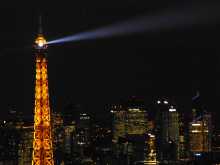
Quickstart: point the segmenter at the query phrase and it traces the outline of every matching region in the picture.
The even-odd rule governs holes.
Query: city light
[[[192,130],[192,133],[198,133],[202,131],[196,130]]]
[[[150,133],[148,134],[150,138],[154,138],[156,136]]]
[[[162,102],[159,100],[158,99],[157,104],[160,104]]]
[[[164,104],[168,104],[168,100],[167,102],[165,99]]]
[[[175,9],[174,5],[169,5],[169,9],[161,10],[162,6],[156,7],[159,3],[150,8],[147,1],[147,15],[143,13],[146,7],[137,8],[129,3],[129,13],[121,14],[113,10],[116,17],[105,18],[103,12],[100,18],[88,21],[79,13],[79,19],[75,19],[77,10],[70,6],[74,14],[65,8],[66,12],[54,10],[56,14],[50,13],[53,20],[48,19],[46,28],[56,28],[47,34],[61,37],[47,42],[41,27],[41,16],[39,32],[32,45],[34,55],[27,55],[28,59],[23,59],[28,52],[24,51],[24,56],[17,58],[18,62],[14,62],[9,58],[2,58],[2,115],[0,121],[0,165],[73,165],[85,164],[94,165],[113,165],[121,164],[125,165],[192,164],[215,164],[220,157],[220,134],[218,128],[218,115],[211,116],[218,113],[218,104],[212,105],[213,101],[204,88],[204,76],[197,71],[210,71],[210,67],[203,67],[200,55],[201,51],[188,50],[184,51],[187,46],[185,40],[182,36],[186,34],[187,40],[197,44],[191,37],[199,37],[198,45],[207,39],[203,36],[219,36],[211,34],[209,29],[207,34],[202,32],[207,28],[195,29],[199,23],[204,23],[206,19],[211,17],[209,12],[205,12],[211,6],[195,6],[179,5]],[[9,45],[19,46],[28,41],[24,41],[20,38],[29,38],[27,32],[30,26],[23,25],[25,19],[20,17],[22,27],[12,33],[10,28],[2,39],[8,40],[3,46],[4,50]],[[74,44],[51,46],[54,44],[101,39],[110,38],[112,39],[100,46],[98,41],[93,43],[86,42],[86,48],[79,44]],[[90,25],[94,26],[100,23],[133,15],[136,14],[133,18],[90,29]],[[25,77],[25,81],[30,81],[29,85],[23,87],[20,74],[22,70],[20,63],[30,66]],[[192,68],[196,68],[191,77],[192,86],[188,86],[187,72],[192,70]],[[187,93],[198,88],[202,91],[201,100],[199,91],[193,97]],[[62,37],[68,28],[71,31],[77,34]],[[49,71],[47,54],[51,55],[51,68]],[[205,54],[213,54],[213,43]],[[130,35],[128,37],[115,39],[110,37]],[[189,60],[193,60],[192,66],[186,68],[186,64],[190,64]],[[77,33],[77,29],[82,29],[88,27],[85,31]],[[213,11],[220,13],[217,4]],[[58,18],[69,18],[60,23]],[[52,52],[48,52],[47,48],[50,44]],[[215,81],[210,81],[208,90]],[[49,14],[50,9],[42,6]],[[187,58],[188,52],[194,58]],[[51,78],[48,78],[48,72],[52,72]],[[12,37],[17,42],[9,42]],[[52,90],[48,87],[52,80]],[[101,13],[94,13],[91,18]],[[137,16],[139,10],[143,15]],[[171,46],[172,51],[166,51]],[[210,109],[216,105],[217,109]],[[69,54],[67,58],[62,55]],[[13,68],[18,73],[13,73]],[[70,25],[64,25],[67,21]],[[217,67],[211,67],[211,71]],[[183,46],[178,50],[179,45]],[[124,8],[126,3],[122,3]],[[211,58],[216,59],[215,55]],[[22,29],[24,34],[20,33]]]
[[[129,108],[128,110],[132,112],[142,112],[141,109],[137,108]]]
[[[169,112],[176,112],[176,109],[175,108],[171,108],[170,107]]]
[[[201,124],[199,123],[192,123],[192,126],[201,126]]]
[[[195,153],[195,157],[196,156],[200,157],[201,155],[201,153]]]

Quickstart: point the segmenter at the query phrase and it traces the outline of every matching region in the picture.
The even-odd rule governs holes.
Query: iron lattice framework
[[[34,113],[35,111],[34,120],[34,133],[33,146],[33,150],[32,165],[54,165],[53,155],[52,138],[51,118],[50,114],[49,97],[48,85],[47,70],[47,60],[43,51],[38,51],[36,57],[36,74],[35,95],[35,108]]]

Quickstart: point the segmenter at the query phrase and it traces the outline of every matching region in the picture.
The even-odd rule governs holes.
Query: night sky
[[[175,99],[176,101],[184,111],[190,111],[191,103],[191,98],[198,89],[201,94],[201,99],[208,111],[217,112],[219,109],[220,87],[219,46],[219,21],[216,20],[195,24],[191,26],[165,29],[161,28],[154,31],[131,35],[71,43],[60,44],[49,47],[48,52],[49,84],[51,105],[54,111],[61,111],[66,105],[71,103],[84,105],[88,111],[95,112],[105,112],[104,105],[108,103],[114,103],[121,99],[131,96],[137,96],[143,98],[145,102],[150,104],[153,100],[159,96],[167,96]],[[141,1],[129,0],[127,1],[87,1],[73,2],[73,4],[52,4],[44,2],[43,7],[39,4],[29,4],[25,5],[17,4],[1,6],[0,11],[1,26],[0,31],[1,38],[0,39],[0,73],[1,77],[0,86],[0,114],[4,114],[10,108],[29,114],[33,114],[34,96],[34,53],[32,49],[32,45],[37,33],[38,20],[39,10],[43,17],[43,25],[45,37],[49,40],[73,34],[129,19],[135,16],[157,13],[169,7],[170,10],[183,6],[195,6],[202,1],[195,1],[191,3],[188,1],[181,2],[158,0]]]

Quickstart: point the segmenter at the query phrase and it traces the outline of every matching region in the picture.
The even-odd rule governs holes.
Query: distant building
[[[20,135],[18,131],[17,131],[15,127],[13,127],[7,126],[7,121],[3,120],[4,126],[1,126],[0,131],[0,164],[3,165],[17,165],[18,163],[18,153],[19,145]]]
[[[204,113],[200,115],[193,119],[193,121],[189,123],[189,146],[190,152],[194,155],[196,155],[205,152],[211,152],[212,150],[211,146],[212,142],[212,129],[211,118],[211,114],[207,113]]]
[[[184,118],[185,116],[182,114],[180,114],[179,119],[179,131],[180,129],[179,134],[179,159],[185,161],[183,160],[187,160],[188,156],[187,139],[187,126],[188,124]]]
[[[125,138],[126,136],[126,130],[127,114],[127,110],[124,106],[120,105],[112,105],[111,108],[111,113],[113,114],[112,125],[113,138],[113,142],[116,143],[118,142],[119,138]]]
[[[146,145],[148,126],[148,115],[143,102],[142,100],[136,98],[132,98],[130,99],[124,103],[112,106],[110,111],[111,111],[113,118],[112,122],[113,140],[113,151],[116,157],[121,164],[129,164],[133,163],[137,161],[144,161],[146,158],[147,153],[146,155],[147,143]]]
[[[111,128],[100,125],[94,124],[92,128],[92,146],[90,150],[88,150],[88,152],[92,152],[92,155],[94,162],[95,160],[97,165],[107,164],[112,165],[117,163],[113,163],[112,152],[112,133]]]
[[[158,107],[157,111],[156,132],[157,144],[158,158],[163,161],[164,160],[177,160],[179,159],[180,139],[180,135],[179,133],[180,131],[179,114],[175,106],[170,103],[167,99],[162,99],[157,101],[157,107]]]
[[[32,161],[32,157],[33,143],[33,132],[34,130],[33,125],[22,125],[22,126],[19,131],[19,132],[21,135],[19,146],[18,154],[19,158],[18,165],[30,165]]]
[[[14,110],[10,110],[8,114],[8,116],[6,120],[0,121],[0,151],[0,164],[3,165],[27,165],[31,164],[32,158],[32,154],[33,134],[33,124],[34,123],[30,122],[30,117],[32,120],[32,116],[25,116],[20,112],[18,112]]]
[[[88,147],[90,145],[91,141],[91,116],[87,113],[83,112],[85,113],[80,113],[76,128],[77,132],[76,136],[77,144],[81,146]]]
[[[53,136],[53,143],[54,155],[55,159],[54,162],[59,165],[63,163],[61,162],[64,162],[65,149],[64,144],[64,139],[65,135],[64,130],[64,126],[63,115],[62,117],[61,113],[53,112],[52,114],[53,128],[53,132],[52,130]]]
[[[61,153],[63,153],[59,155],[63,155],[63,161],[66,165],[71,164],[75,164],[79,163],[83,160],[89,160],[92,153],[91,152],[87,152],[89,147],[91,146],[91,116],[86,112],[85,111],[81,105],[77,104],[69,104],[63,111],[62,113],[63,123],[62,129],[59,131],[60,141],[62,141],[62,145],[60,145]]]
[[[126,133],[128,136],[133,135],[143,135],[147,133],[147,128],[148,130],[147,123],[147,114],[146,110],[142,107],[134,106],[136,107],[128,107],[127,114],[126,132]]]

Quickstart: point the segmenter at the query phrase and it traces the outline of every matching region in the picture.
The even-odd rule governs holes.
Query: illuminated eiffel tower
[[[39,33],[37,39],[35,40],[36,58],[36,72],[35,89],[35,93],[34,126],[34,131],[33,146],[32,161],[32,165],[54,165],[53,155],[52,138],[52,133],[51,118],[49,100],[48,82],[47,71],[47,62],[46,55],[47,43],[42,33],[41,24],[40,26]]]

